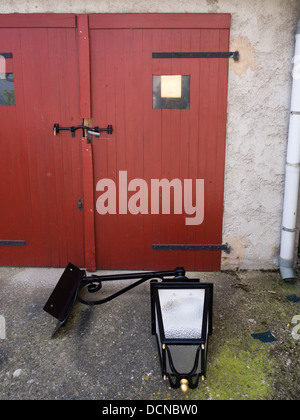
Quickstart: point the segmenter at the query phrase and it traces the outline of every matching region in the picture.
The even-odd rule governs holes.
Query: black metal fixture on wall
[[[152,334],[156,335],[160,357],[163,380],[168,378],[172,388],[180,388],[184,393],[190,388],[197,388],[200,378],[204,379],[206,375],[206,369],[208,337],[212,332],[213,283],[202,283],[198,280],[188,279],[184,268],[178,268],[174,270],[97,276],[99,275],[86,276],[86,271],[69,263],[45,305],[44,310],[58,320],[58,328],[65,325],[76,301],[86,305],[100,305],[106,303],[145,282],[150,279],[152,327]],[[83,296],[83,290],[91,294],[101,291],[103,283],[123,280],[136,280],[135,282],[113,294],[107,297],[97,300],[90,300]]]

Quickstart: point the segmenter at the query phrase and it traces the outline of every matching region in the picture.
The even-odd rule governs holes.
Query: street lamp
[[[162,375],[165,380],[168,379],[172,388],[180,388],[184,393],[190,388],[195,389],[198,385],[200,377],[204,380],[206,373],[207,350],[208,344],[208,337],[212,332],[212,316],[213,284],[202,284],[197,281],[188,281],[164,281],[159,283],[155,281],[151,281],[152,327],[152,332],[157,338],[157,342],[160,356]]]
[[[58,327],[65,325],[74,305],[77,300],[86,305],[100,305],[108,302],[150,279],[151,301],[152,333],[156,335],[160,356],[163,379],[169,379],[171,387],[178,388],[185,392],[190,388],[197,388],[200,377],[205,378],[206,368],[208,336],[212,333],[212,319],[213,285],[209,283],[202,283],[198,280],[192,280],[185,277],[185,268],[177,268],[171,271],[163,271],[96,276],[98,275],[87,276],[85,271],[69,263],[45,305],[44,310],[58,320]],[[102,283],[112,281],[121,281],[123,280],[138,280],[128,286],[109,296],[98,300],[89,300],[80,293],[84,288],[90,295],[102,290]]]

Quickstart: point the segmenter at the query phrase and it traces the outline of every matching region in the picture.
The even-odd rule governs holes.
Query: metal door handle
[[[92,136],[99,137],[100,137],[100,132],[96,131],[93,131],[93,129],[89,129],[91,130],[88,130],[87,138],[87,142],[88,144],[92,143]]]
[[[95,131],[88,130],[88,134],[92,135],[96,137],[100,137],[100,133]]]

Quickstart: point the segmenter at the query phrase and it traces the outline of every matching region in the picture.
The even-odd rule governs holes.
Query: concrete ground
[[[77,303],[66,326],[53,334],[57,322],[42,309],[57,282],[63,270],[51,268],[18,268],[0,267],[0,399],[111,400],[230,400],[288,399],[295,400],[300,399],[300,365],[299,361],[300,327],[300,303],[290,301],[287,296],[300,296],[299,283],[287,285],[282,282],[277,272],[260,272],[187,273],[192,277],[214,283],[214,329],[209,344],[207,380],[199,384],[198,388],[185,394],[173,389],[161,378],[159,360],[155,337],[151,335],[149,283],[144,284],[111,302],[101,306],[91,307]],[[270,331],[277,340],[271,343],[263,343],[252,338],[251,334]],[[102,293],[115,291],[120,285],[106,283]]]

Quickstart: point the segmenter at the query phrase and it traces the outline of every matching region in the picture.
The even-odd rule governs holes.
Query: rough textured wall
[[[268,0],[262,1],[243,2],[243,10],[239,9],[233,15],[233,29],[231,33],[231,48],[241,50],[241,60],[239,64],[231,63],[228,114],[228,130],[224,222],[224,238],[233,246],[233,251],[229,258],[223,258],[223,267],[260,268],[277,267],[280,241],[285,162],[289,115],[292,62],[294,51],[294,35],[297,21],[300,17],[300,2]]]
[[[297,23],[300,18],[300,0],[184,0],[154,0],[150,1],[140,0],[64,0],[57,2],[44,0],[9,0],[0,4],[0,13],[39,13],[43,12],[102,13],[134,13],[157,13],[177,12],[184,13],[232,13],[231,50],[239,49],[241,56],[239,63],[230,62],[228,105],[227,149],[224,213],[224,238],[232,247],[231,256],[223,255],[223,268],[275,268],[278,263],[284,181],[284,173],[289,115],[292,62],[294,50],[294,35]]]

